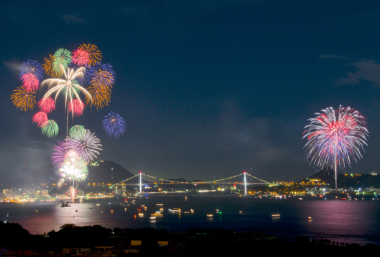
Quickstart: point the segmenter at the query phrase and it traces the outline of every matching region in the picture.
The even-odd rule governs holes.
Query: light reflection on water
[[[373,201],[313,200],[298,201],[292,198],[284,200],[255,199],[251,197],[239,197],[235,195],[224,194],[222,195],[188,195],[186,201],[183,195],[171,195],[142,197],[136,198],[136,204],[132,204],[132,199],[127,203],[122,199],[92,200],[81,203],[74,203],[69,207],[60,207],[60,202],[48,203],[32,203],[23,205],[15,204],[0,204],[0,221],[6,217],[6,213],[10,213],[10,222],[17,222],[33,234],[48,232],[52,230],[57,230],[64,224],[72,223],[81,226],[98,224],[108,228],[131,228],[150,227],[178,231],[183,231],[189,228],[226,228],[233,229],[238,232],[253,231],[260,231],[271,235],[293,237],[303,235],[314,237],[320,237],[342,242],[353,242],[364,244],[370,242],[380,244],[380,201]],[[160,207],[164,207],[164,216],[156,218],[156,222],[151,222],[150,215],[156,212]],[[181,208],[181,215],[168,213],[168,208]],[[144,217],[138,217],[138,208],[142,209]],[[271,214],[280,214],[280,218],[272,218]],[[184,214],[191,209],[194,209],[194,214]],[[207,218],[207,213],[214,214],[213,218]],[[146,205],[147,211],[143,209],[140,205]],[[216,214],[216,209],[220,210],[222,214]],[[308,220],[308,216],[312,217],[312,221]],[[156,205],[161,202],[163,206]],[[97,202],[101,206],[96,206]]]

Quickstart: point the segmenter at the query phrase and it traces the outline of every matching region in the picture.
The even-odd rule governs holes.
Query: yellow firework
[[[60,70],[55,70],[53,64],[55,57],[51,55],[50,56],[49,58],[44,58],[43,68],[45,72],[48,76],[55,77],[60,77],[62,75],[62,71]]]
[[[14,90],[14,92],[11,96],[12,103],[18,108],[20,108],[21,111],[27,111],[28,109],[32,110],[33,109],[36,102],[34,94],[36,93],[32,91],[27,92],[24,87],[18,87],[18,88]]]
[[[90,104],[96,106],[97,110],[99,108],[101,109],[106,106],[108,106],[109,101],[110,103],[111,90],[109,87],[103,86],[97,86],[93,84],[87,88],[87,91],[91,94],[92,98],[92,102],[91,104],[91,99],[86,96],[86,104]]]
[[[102,55],[100,51],[98,49],[96,45],[88,44],[82,44],[79,48],[85,51],[89,54],[90,61],[89,62],[90,65],[94,65],[98,63],[102,60]]]
[[[97,87],[108,87],[108,86],[112,87],[113,84],[115,79],[113,75],[110,72],[99,69],[94,71],[93,76],[91,80],[91,84]]]

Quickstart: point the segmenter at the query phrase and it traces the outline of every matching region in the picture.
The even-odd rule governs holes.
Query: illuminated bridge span
[[[190,182],[189,182],[170,180],[159,178],[140,172],[140,173],[117,183],[116,183],[111,186],[130,185],[139,185],[139,192],[142,193],[142,185],[145,184],[195,184],[193,185],[200,184],[231,184],[231,180],[240,176],[244,176],[244,182],[233,182],[236,184],[244,184],[244,191],[246,195],[247,193],[247,185],[268,184],[270,184],[270,182],[265,181],[250,174],[245,172],[229,177],[216,180],[208,181],[194,182],[196,181]],[[247,175],[261,182],[258,183],[251,183],[247,182]],[[145,176],[151,179],[157,180],[159,181],[151,182],[143,182],[142,176]],[[137,177],[139,177],[139,183],[126,183],[130,180]]]

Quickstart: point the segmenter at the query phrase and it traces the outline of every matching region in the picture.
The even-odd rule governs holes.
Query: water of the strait
[[[60,226],[70,223],[80,226],[93,225],[99,225],[109,228],[137,228],[148,227],[178,231],[184,231],[188,228],[221,228],[232,229],[237,232],[256,231],[280,237],[288,237],[305,236],[328,239],[340,242],[365,244],[370,243],[380,244],[380,201],[366,200],[351,201],[314,199],[301,201],[294,197],[285,199],[259,199],[248,196],[239,197],[235,194],[211,194],[187,195],[187,201],[184,194],[174,195],[153,195],[138,197],[125,202],[123,198],[119,198],[92,200],[85,200],[81,203],[71,203],[71,207],[60,207],[60,202],[48,202],[20,204],[0,204],[0,220],[4,220],[9,212],[9,222],[15,222],[20,224],[32,234],[41,234],[53,230],[58,231]],[[150,215],[160,209],[164,208],[163,215],[152,222]],[[171,208],[181,208],[181,215],[167,212]],[[138,207],[144,214],[143,218],[138,216]],[[280,218],[272,218],[272,214],[280,214]],[[191,209],[195,211],[191,214],[184,214]],[[207,218],[207,214],[214,214],[213,218]],[[216,214],[216,209],[220,210],[221,214]],[[146,210],[140,205],[146,205]],[[134,199],[136,204],[131,204]],[[312,220],[307,219],[312,216]]]

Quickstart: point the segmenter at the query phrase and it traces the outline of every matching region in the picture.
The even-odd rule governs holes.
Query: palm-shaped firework
[[[65,106],[66,108],[69,101],[73,110],[73,96],[80,102],[79,107],[84,105],[81,100],[77,91],[81,91],[90,99],[92,99],[91,94],[83,87],[74,80],[77,78],[83,78],[83,73],[86,69],[82,67],[76,70],[69,68],[68,67],[67,72],[62,65],[60,67],[64,75],[65,79],[52,78],[44,80],[41,84],[41,87],[47,84],[50,88],[44,95],[43,99],[48,99],[51,95],[55,93],[55,102],[60,92],[64,93],[65,97]],[[68,136],[68,114],[67,117],[67,125],[66,136]]]
[[[339,109],[334,110],[332,107],[322,110],[322,113],[316,113],[317,117],[308,119],[311,123],[304,128],[308,129],[304,133],[303,138],[306,138],[308,141],[305,146],[307,154],[307,158],[316,166],[319,168],[323,168],[327,167],[334,168],[335,176],[335,187],[337,190],[337,166],[344,168],[346,166],[351,166],[351,160],[356,161],[362,157],[360,150],[364,150],[364,145],[367,145],[366,140],[369,133],[366,127],[367,125],[365,117],[359,112],[349,107],[345,108],[340,106]]]

